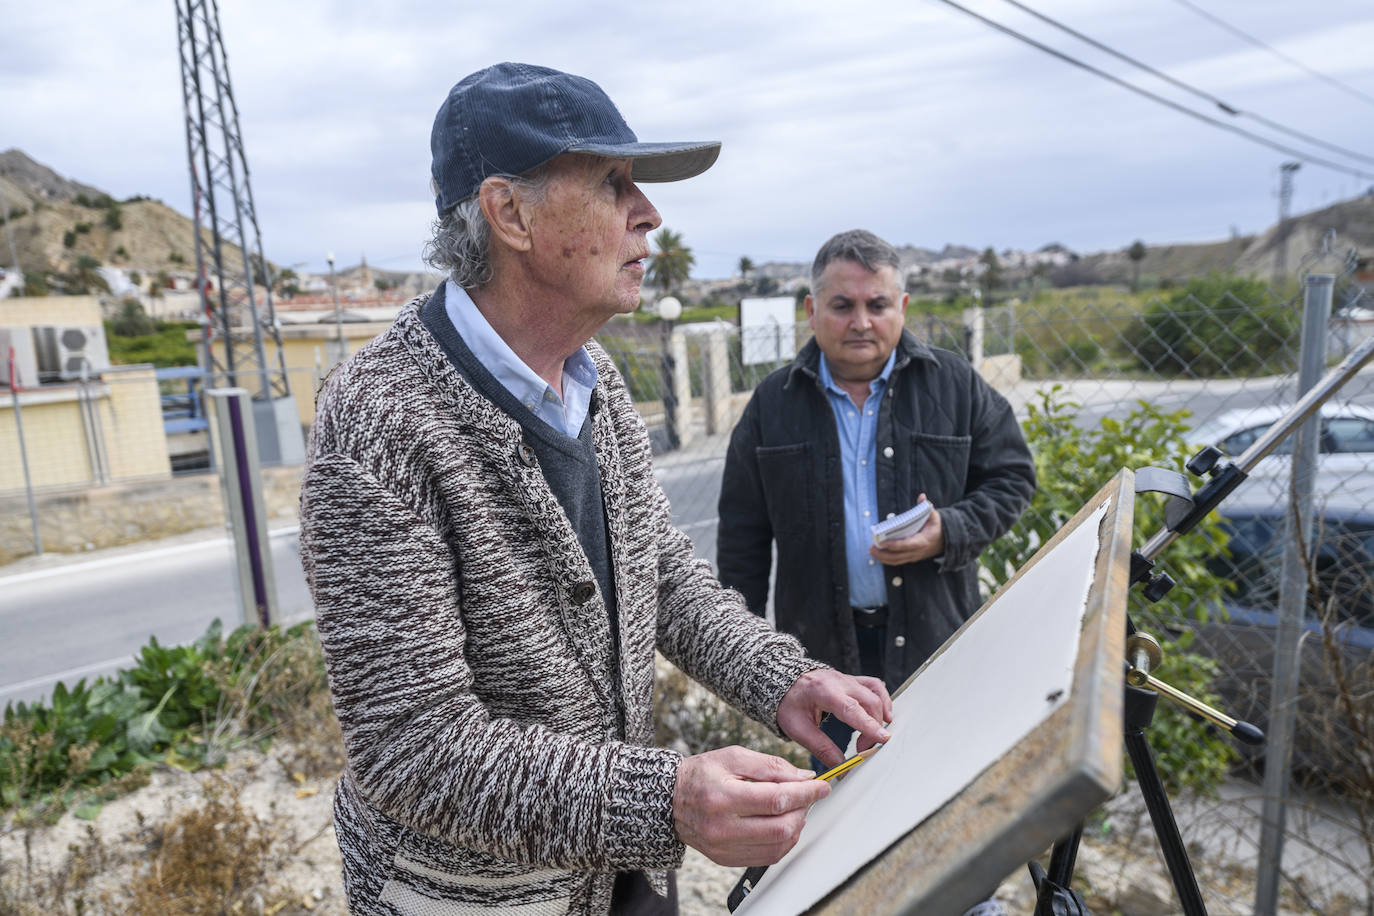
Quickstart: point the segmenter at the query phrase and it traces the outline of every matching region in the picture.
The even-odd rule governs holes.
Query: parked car
[[[1367,471],[1374,462],[1374,409],[1352,404],[1328,402],[1320,408],[1322,418],[1319,445],[1319,467],[1322,474],[1357,473]],[[1238,457],[1291,409],[1291,405],[1266,405],[1258,407],[1230,410],[1217,415],[1190,433],[1188,439],[1198,445],[1215,445],[1232,458]],[[1252,470],[1251,476],[1286,475],[1291,464],[1291,456],[1295,437],[1290,434]]]
[[[1351,494],[1337,493],[1320,500],[1315,523],[1315,589],[1309,592],[1302,631],[1299,700],[1293,755],[1294,770],[1335,785],[1358,775],[1360,755],[1374,754],[1374,747],[1361,747],[1341,699],[1346,693],[1367,725],[1374,720],[1374,702],[1369,689],[1374,679],[1374,502],[1364,502],[1365,489],[1354,489]],[[1219,612],[1206,624],[1195,625],[1194,649],[1217,660],[1222,671],[1214,684],[1225,710],[1268,731],[1278,620],[1280,581],[1287,522],[1286,500],[1274,501],[1255,491],[1260,500],[1225,502],[1219,510],[1230,536],[1228,557],[1219,554],[1208,561],[1209,569],[1234,585]],[[1249,763],[1258,764],[1264,751],[1241,748]]]

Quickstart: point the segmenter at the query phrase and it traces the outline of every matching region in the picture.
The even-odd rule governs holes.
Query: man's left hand
[[[869,551],[870,555],[885,565],[894,566],[916,562],[941,555],[945,549],[943,529],[939,510],[933,508],[924,526],[915,534],[907,538],[892,540],[885,540],[881,546],[870,546]],[[921,500],[926,497],[921,493]]]
[[[830,669],[816,669],[803,674],[788,691],[778,709],[777,720],[782,731],[809,751],[829,768],[843,762],[843,753],[819,727],[823,714],[830,713],[859,732],[858,750],[863,750],[889,739],[891,734],[884,727],[892,718],[892,701],[882,681],[871,677],[855,677]]]

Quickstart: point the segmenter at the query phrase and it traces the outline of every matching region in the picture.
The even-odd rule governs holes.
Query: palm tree
[[[991,247],[987,247],[978,260],[985,267],[979,280],[984,292],[984,305],[991,305],[993,291],[1000,286],[1002,281],[1001,266],[995,252]]]
[[[1127,254],[1133,265],[1132,283],[1131,288],[1133,292],[1137,290],[1139,284],[1140,264],[1146,255],[1147,251],[1146,247],[1141,240],[1137,240],[1127,249]]]
[[[88,255],[79,255],[68,278],[68,292],[74,294],[89,294],[95,292],[109,292],[109,285],[98,269],[101,265],[100,261]]]
[[[646,274],[646,279],[670,294],[689,278],[691,269],[695,262],[691,249],[683,244],[682,235],[664,227],[654,238],[657,249]]]

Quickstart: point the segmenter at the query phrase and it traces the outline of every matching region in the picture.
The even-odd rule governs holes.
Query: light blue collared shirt
[[[444,305],[448,318],[472,354],[502,386],[545,423],[573,438],[578,437],[589,410],[591,394],[598,380],[595,366],[585,348],[580,348],[564,361],[562,380],[563,397],[559,397],[550,385],[521,360],[492,327],[467,293],[450,279],[446,281]]]
[[[879,407],[895,362],[895,348],[879,375],[869,383],[869,395],[862,408],[856,407],[849,395],[835,382],[823,352],[820,359],[819,376],[835,416],[840,447],[850,605],[871,608],[886,604],[886,589],[882,565],[869,555],[868,548],[872,543],[871,525],[879,521],[876,488],[876,435]]]

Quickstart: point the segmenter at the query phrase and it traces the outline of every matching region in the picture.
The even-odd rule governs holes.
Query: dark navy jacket
[[[977,609],[980,603],[976,560],[983,549],[1016,521],[1036,489],[1034,465],[1010,405],[958,354],[926,346],[905,330],[879,411],[876,446],[877,501],[880,518],[907,510],[923,491],[940,512],[945,541],[944,555],[917,563],[885,568],[889,615],[883,672],[889,689],[895,689]],[[768,596],[772,546],[776,540],[778,560],[774,606],[778,629],[796,635],[812,656],[851,674],[858,671],[858,652],[848,592],[840,453],[834,416],[818,377],[820,349],[812,338],[789,366],[776,370],[758,386],[733,433],[722,478],[717,546],[720,581],[742,592],[752,610],[763,615]]]

